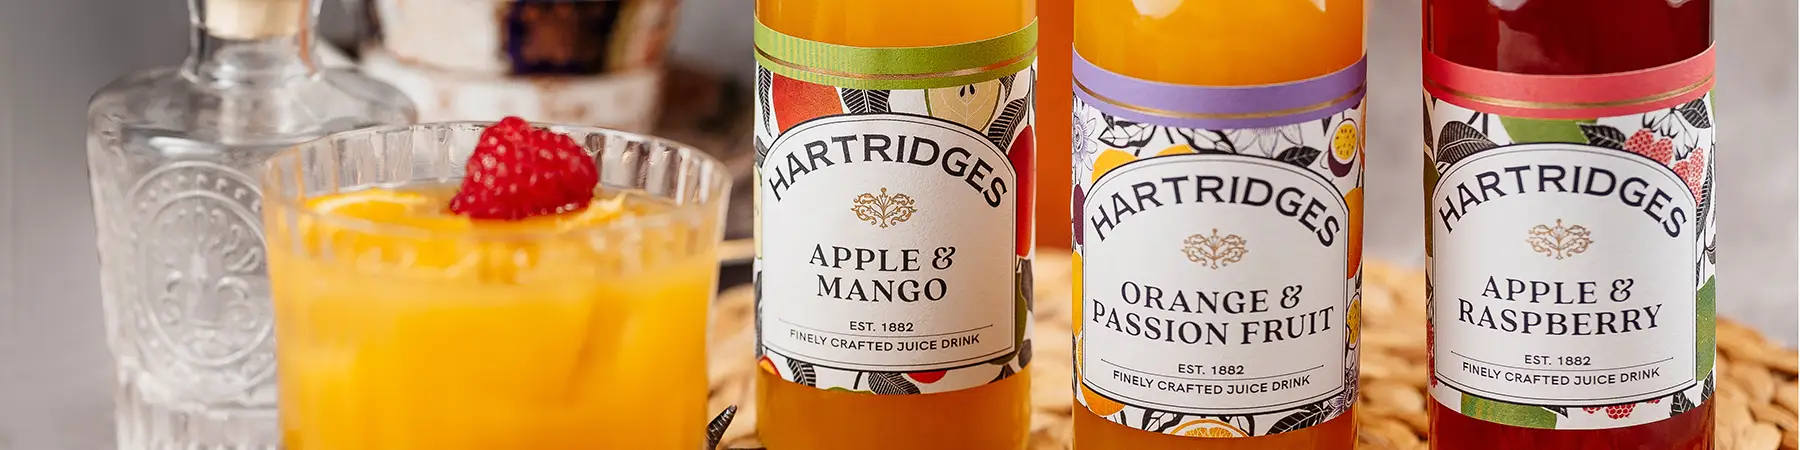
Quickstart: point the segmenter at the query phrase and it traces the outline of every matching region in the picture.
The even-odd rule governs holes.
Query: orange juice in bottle
[[[756,176],[758,373],[756,418],[764,445],[775,450],[894,449],[1023,449],[1029,424],[1030,304],[1035,142],[1034,126],[1037,26],[1034,0],[758,0],[755,45],[757,62]]]
[[[1069,202],[1071,195],[1070,177],[1062,172],[1071,166],[1069,152],[1061,151],[1069,146],[1069,134],[1060,132],[1069,128],[1070,124],[1072,95],[1069,75],[1073,41],[1072,36],[1072,0],[1039,0],[1040,50],[1039,70],[1046,75],[1039,80],[1038,108],[1040,113],[1037,119],[1038,129],[1059,131],[1039,134],[1038,146],[1053,150],[1040,153],[1038,165],[1046,169],[1045,175],[1037,179],[1037,205],[1044,205],[1036,209],[1036,243],[1043,247],[1066,248],[1071,245],[1071,228]]]
[[[1074,196],[1076,377],[1075,448],[1082,450],[1229,449],[1351,449],[1356,442],[1352,415],[1358,372],[1365,68],[1363,37],[1365,6],[1363,0],[1076,0],[1073,134]]]

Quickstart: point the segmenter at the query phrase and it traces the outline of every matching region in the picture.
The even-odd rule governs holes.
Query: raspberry
[[[583,209],[593,198],[598,176],[594,161],[570,136],[531,126],[518,117],[507,117],[483,131],[467,166],[462,185],[450,204],[451,212],[479,219],[515,220]]]
[[[1582,410],[1589,414],[1593,414],[1603,409],[1604,408],[1598,407],[1583,407]]]
[[[1638,131],[1628,138],[1624,145],[1626,150],[1647,157],[1660,163],[1667,164],[1673,155],[1673,141],[1669,139],[1657,139],[1652,131],[1646,129]]]
[[[1659,139],[1651,147],[1649,157],[1660,162],[1667,162],[1673,154],[1674,147],[1672,139]]]
[[[1624,404],[1604,407],[1608,417],[1615,420],[1624,418],[1630,416],[1636,405],[1634,404]]]
[[[1656,404],[1660,403],[1660,398],[1656,399],[1652,399],[1645,402],[1647,404]]]
[[[1706,148],[1698,148],[1688,156],[1688,158],[1675,163],[1671,168],[1688,186],[1695,197],[1696,202],[1700,203],[1705,201],[1703,189],[1704,173],[1706,161]]]

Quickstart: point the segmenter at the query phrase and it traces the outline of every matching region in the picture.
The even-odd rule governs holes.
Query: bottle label
[[[1152,83],[1105,71],[1075,55],[1076,96],[1073,156],[1076,189],[1073,208],[1078,303],[1074,311],[1078,400],[1091,412],[1117,424],[1158,433],[1219,438],[1272,435],[1322,424],[1346,412],[1354,401],[1357,376],[1363,152],[1363,62],[1325,77],[1292,84],[1222,89]]]
[[[1713,199],[1714,119],[1711,104],[1711,52],[1693,60],[1642,73],[1554,79],[1481,71],[1427,56],[1425,181],[1432,396],[1443,406],[1481,420],[1522,427],[1550,429],[1599,429],[1624,427],[1668,419],[1703,404],[1713,392],[1715,290],[1713,245],[1716,235]],[[1496,86],[1536,87],[1514,92]]]
[[[843,47],[780,35],[758,24],[756,190],[758,351],[761,367],[789,381],[823,389],[895,395],[947,392],[997,382],[1023,371],[1030,358],[1031,258],[1035,26],[992,40],[943,47],[879,49]]]

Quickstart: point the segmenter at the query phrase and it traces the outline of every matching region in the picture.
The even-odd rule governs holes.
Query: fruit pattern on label
[[[1036,67],[969,84],[911,89],[860,89],[818,84],[785,76],[758,65],[756,100],[756,277],[757,353],[759,367],[788,381],[827,390],[893,395],[948,392],[994,383],[1024,371],[1031,359],[1031,272],[1034,158],[1033,108]],[[880,292],[914,286],[920,299],[884,301]],[[853,259],[881,268],[866,272],[836,270]],[[812,257],[831,259],[833,269],[821,269]],[[838,251],[851,256],[840,265]],[[894,158],[881,149],[897,149]]]
[[[1095,414],[1120,425],[1163,434],[1219,438],[1262,436],[1294,431],[1325,423],[1348,411],[1357,395],[1360,308],[1365,112],[1361,100],[1302,122],[1255,128],[1195,128],[1139,122],[1113,114],[1114,108],[1090,104],[1077,95],[1074,104],[1072,147],[1072,205],[1075,293],[1074,347],[1076,401]],[[1279,264],[1323,264],[1321,276],[1270,273],[1265,267],[1237,276],[1213,274],[1251,258],[1286,258],[1258,242],[1238,238],[1228,230],[1205,234],[1214,224],[1267,221],[1268,226],[1289,226],[1230,204],[1189,206],[1181,221],[1204,225],[1198,247],[1177,242],[1170,246],[1191,250],[1183,270],[1198,278],[1234,283],[1247,279],[1326,283],[1332,287],[1304,304],[1331,308],[1329,333],[1299,339],[1332,338],[1334,343],[1321,350],[1316,344],[1300,355],[1264,351],[1262,357],[1222,356],[1206,345],[1181,345],[1180,362],[1204,361],[1207,367],[1255,367],[1259,365],[1323,367],[1332,373],[1329,380],[1310,379],[1326,387],[1299,404],[1267,401],[1280,394],[1251,394],[1228,400],[1226,385],[1251,386],[1253,382],[1213,380],[1199,375],[1165,375],[1160,382],[1217,387],[1217,391],[1162,392],[1150,400],[1135,401],[1103,393],[1097,384],[1120,384],[1092,378],[1114,376],[1117,370],[1101,370],[1084,365],[1110,358],[1083,344],[1108,325],[1090,322],[1089,298],[1117,294],[1115,287],[1092,286],[1086,265],[1107,264],[1107,271],[1144,280],[1170,269],[1165,263],[1086,260],[1100,244],[1087,208],[1090,202],[1112,202],[1096,194],[1096,184],[1110,184],[1136,168],[1159,163],[1180,165],[1182,173],[1217,172],[1228,176],[1291,172],[1322,186],[1311,188],[1340,198],[1320,200],[1333,206],[1320,211],[1341,211],[1345,222],[1325,261],[1283,261]],[[1115,343],[1113,359],[1148,350]],[[1189,291],[1205,291],[1219,283],[1182,284]],[[1146,253],[1165,249],[1119,249]]]
[[[1433,355],[1428,389],[1439,404],[1473,418],[1520,427],[1569,430],[1620,428],[1668,419],[1704,404],[1714,393],[1715,244],[1714,119],[1710,93],[1676,105],[1624,116],[1556,120],[1507,117],[1466,108],[1426,93],[1424,127],[1427,237],[1428,353]],[[1519,175],[1545,167],[1587,174],[1581,192],[1532,188],[1541,180],[1549,187],[1562,185],[1550,175],[1529,175],[1519,185],[1542,191],[1527,204],[1500,207],[1497,196],[1479,197],[1507,190],[1473,191],[1479,202],[1459,202],[1469,208],[1459,215],[1432,193],[1454,192],[1471,168],[1481,164]],[[1520,228],[1516,237],[1443,233],[1447,213],[1472,229],[1487,225],[1469,210],[1497,207],[1528,211],[1537,227]],[[1646,369],[1642,371],[1553,369],[1548,368],[1594,364],[1578,352],[1599,357],[1621,353],[1606,349],[1629,345],[1633,351],[1681,370]],[[1460,348],[1446,348],[1447,331],[1471,333],[1534,331],[1506,341],[1505,351],[1527,355],[1520,361],[1493,362],[1468,356],[1491,348],[1492,337],[1468,341]],[[1691,292],[1642,292],[1668,301],[1655,305],[1656,322],[1643,313],[1627,316],[1598,311],[1632,305],[1619,289],[1645,288],[1645,273],[1655,273],[1653,282]],[[1557,286],[1550,282],[1504,279],[1507,271],[1605,279],[1615,284]],[[1521,312],[1553,304],[1589,318],[1556,332],[1544,313]],[[1621,242],[1619,237],[1638,222],[1649,223],[1652,238],[1679,238],[1673,245]],[[1612,401],[1588,392],[1654,381],[1659,389],[1641,389]],[[1472,393],[1469,382],[1488,382],[1482,378],[1511,380],[1500,390]],[[1684,260],[1641,260],[1653,248],[1664,248]],[[1485,320],[1486,305],[1464,317],[1469,299],[1504,310]],[[1512,304],[1522,309],[1507,309],[1506,294],[1537,295]],[[1620,341],[1626,330],[1655,334]],[[1454,295],[1447,288],[1454,274],[1463,286]],[[1614,176],[1622,182],[1610,189],[1598,180]],[[1655,192],[1638,201],[1625,191]],[[1474,255],[1450,251],[1456,247],[1479,248]],[[1499,397],[1540,399],[1534,402],[1495,400]],[[1494,291],[1481,287],[1491,273]],[[1501,255],[1536,254],[1530,260]],[[1585,382],[1598,388],[1567,389]],[[1465,363],[1442,368],[1452,358]],[[1665,184],[1676,192],[1657,191]],[[1467,280],[1477,271],[1475,286]],[[1476,162],[1484,159],[1512,164]]]

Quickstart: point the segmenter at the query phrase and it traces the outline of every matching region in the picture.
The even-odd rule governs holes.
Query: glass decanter
[[[119,449],[277,449],[283,444],[276,416],[275,360],[261,217],[261,196],[254,171],[276,151],[329,134],[368,126],[414,122],[417,112],[400,91],[355,72],[323,69],[314,49],[319,0],[189,0],[193,48],[182,66],[149,70],[124,76],[98,91],[89,102],[88,156],[97,224],[103,302],[108,342],[117,362],[116,417]]]

